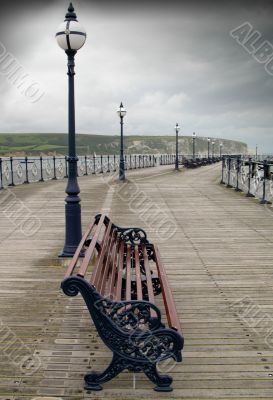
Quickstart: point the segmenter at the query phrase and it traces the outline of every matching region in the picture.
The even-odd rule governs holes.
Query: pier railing
[[[42,182],[50,180],[56,180],[63,179],[68,177],[68,165],[67,158],[63,156],[27,157],[4,157],[0,158],[0,189],[21,184],[27,184],[35,182]],[[118,171],[119,167],[119,156],[115,155],[99,155],[87,156],[78,156],[78,176],[83,176],[108,173]],[[134,154],[132,155],[125,155],[125,170],[131,170],[141,168],[148,168],[163,165],[175,165],[175,154],[167,154],[145,155]],[[201,157],[191,158],[193,156],[178,154],[179,164],[188,167],[192,167],[214,163],[219,161],[220,157],[210,157],[212,158]]]
[[[186,167],[190,165],[206,165],[215,163],[221,161],[221,157],[217,156],[209,157],[199,154],[194,157],[191,155],[178,154],[178,163]],[[164,154],[160,155],[159,160],[160,165],[168,165],[175,164],[175,160],[176,156],[175,154]]]
[[[67,158],[63,156],[48,156],[44,157],[18,157],[0,158],[0,189],[10,186],[32,183],[33,182],[62,179],[68,177],[68,165]],[[119,169],[119,156],[113,155],[95,155],[93,156],[79,156],[78,165],[78,176],[82,176],[94,174],[110,173]],[[125,155],[125,170],[154,167],[160,164],[158,156],[154,155]]]
[[[250,157],[242,157],[238,155],[236,156],[226,156],[222,158],[222,176],[221,183],[226,185],[227,187],[232,188],[239,192],[245,192],[247,197],[255,197],[259,199],[262,204],[270,204],[273,200],[273,162],[272,158],[267,158],[262,161],[254,160]]]

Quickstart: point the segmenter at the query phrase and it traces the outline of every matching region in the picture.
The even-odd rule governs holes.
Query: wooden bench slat
[[[143,300],[142,285],[141,279],[140,264],[139,254],[139,250],[138,246],[135,246],[134,251],[135,270],[136,285],[137,291],[137,299],[139,300]]]
[[[103,264],[103,261],[105,257],[106,250],[108,249],[109,243],[110,240],[113,233],[112,227],[112,223],[110,222],[109,221],[103,240],[101,249],[99,253],[98,254],[97,259],[90,281],[92,285],[96,288],[100,281],[102,277],[101,268]]]
[[[92,238],[92,240],[85,254],[85,256],[82,263],[80,268],[77,274],[78,276],[83,277],[85,276],[89,263],[95,249],[96,244],[102,227],[104,222],[105,216],[105,214],[102,214],[101,216],[95,232]]]
[[[132,300],[131,299],[131,247],[128,243],[127,245],[126,260],[126,293],[125,297],[126,301]]]
[[[117,282],[115,294],[114,299],[118,301],[120,301],[122,296],[122,277],[123,273],[124,257],[124,250],[125,244],[124,246],[124,241],[121,241],[121,244],[119,249],[118,262],[118,269]]]
[[[177,314],[176,308],[166,275],[165,270],[162,263],[158,247],[154,245],[154,253],[160,282],[162,294],[166,311],[167,320],[168,320],[169,327],[178,331],[182,334],[182,330],[180,324]]]
[[[114,298],[115,285],[117,284],[118,266],[119,259],[119,255],[120,241],[117,241],[115,244],[113,259],[113,260],[109,282],[108,288],[109,296],[111,299]],[[104,296],[108,293],[104,292]]]
[[[86,240],[90,234],[95,224],[95,221],[89,225],[89,226],[87,230],[83,236],[77,249],[73,257],[70,262],[68,267],[64,278],[66,278],[73,274],[74,269],[80,256],[82,249]]]
[[[108,281],[109,272],[111,265],[113,254],[112,254],[116,239],[116,232],[113,230],[111,237],[109,240],[109,246],[107,249],[106,261],[103,266],[104,268],[104,270],[102,274],[101,272],[102,278],[97,286],[97,290],[101,293],[104,293],[105,287]]]
[[[153,303],[154,304],[155,303],[153,286],[152,283],[152,279],[150,267],[148,259],[147,250],[145,245],[143,243],[142,245],[142,255],[143,253],[145,272],[147,285],[148,297],[149,302]],[[151,310],[151,315],[152,317],[156,317],[156,313],[155,310]]]

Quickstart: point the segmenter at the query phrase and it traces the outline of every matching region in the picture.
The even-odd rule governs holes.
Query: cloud
[[[86,44],[76,55],[76,118],[77,131],[83,133],[118,134],[119,122],[115,111],[122,100],[128,111],[125,127],[126,134],[172,134],[175,122],[181,123],[183,134],[190,134],[195,130],[197,134],[244,140],[253,148],[258,140],[261,149],[273,151],[273,123],[272,108],[273,78],[267,74],[263,66],[255,61],[229,34],[230,30],[248,20],[267,40],[271,40],[270,34],[273,10],[272,3],[266,0],[258,2],[236,2],[190,1],[161,3],[149,2],[90,2],[79,0],[74,3],[80,21],[86,28],[88,35]],[[1,39],[8,49],[16,56],[27,72],[45,88],[46,94],[38,103],[31,104],[0,75],[1,104],[0,132],[65,132],[67,128],[67,83],[65,55],[57,45],[54,36],[57,27],[64,17],[67,1],[59,2],[36,2],[24,9],[18,6],[16,18],[14,18],[15,7],[4,9],[5,23],[0,29]]]

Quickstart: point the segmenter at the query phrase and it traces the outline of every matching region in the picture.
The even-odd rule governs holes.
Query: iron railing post
[[[65,156],[65,178],[68,178],[68,163],[67,156]]]
[[[113,163],[114,162],[113,170],[115,173],[116,169],[116,156],[114,153],[114,159]]]
[[[260,202],[260,204],[269,204],[269,201],[266,200],[266,184],[268,173],[267,169],[268,167],[267,161],[266,158],[263,162],[263,194],[262,198]]]
[[[53,180],[56,180],[57,179],[56,172],[56,158],[57,157],[53,156],[53,169],[54,173]]]
[[[77,165],[76,168],[77,166],[76,171],[76,176],[79,177],[79,163],[80,159],[79,157],[77,161]]]
[[[240,156],[237,156],[236,163],[236,186],[235,191],[239,192],[243,192],[242,191],[239,187],[239,174],[241,167],[240,169],[241,165],[241,161]]]
[[[250,156],[248,160],[249,165],[248,182],[248,191],[246,195],[246,197],[255,197],[254,194],[251,193],[251,184],[252,168],[252,159]]]
[[[224,184],[225,184],[224,179],[224,169],[225,161],[225,157],[222,157],[222,167],[221,182],[219,183]]]
[[[14,181],[14,177],[13,162],[13,157],[10,157],[10,161],[11,177],[11,183],[7,186],[15,186]]]
[[[231,156],[228,156],[228,181],[226,187],[231,188],[232,188],[232,184],[231,186],[230,181],[231,165]]]
[[[88,175],[87,164],[87,156],[86,154],[84,158],[85,162],[85,174],[83,175],[87,176]]]
[[[41,155],[40,157],[40,180],[38,181],[43,182],[44,182],[43,173],[43,159]]]
[[[26,175],[26,179],[24,183],[27,184],[29,184],[28,169],[28,158],[26,155],[25,160],[25,167]]]
[[[2,162],[2,158],[0,158],[0,190],[4,188],[3,183],[3,177]]]

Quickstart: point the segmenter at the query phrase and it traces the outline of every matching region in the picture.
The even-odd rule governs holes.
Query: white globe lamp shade
[[[178,131],[180,130],[180,125],[179,127],[178,122],[175,127],[175,130]]]
[[[118,116],[121,117],[125,117],[127,112],[126,112],[125,108],[124,108],[122,103],[121,102],[119,109],[117,111]]]
[[[196,133],[194,131],[192,135],[193,137],[194,139],[196,137]]]
[[[77,21],[73,6],[70,4],[66,18],[64,22],[60,24],[57,30],[56,37],[57,42],[60,47],[65,51],[69,50],[76,51],[80,49],[84,44],[86,40],[86,32],[83,26]]]

